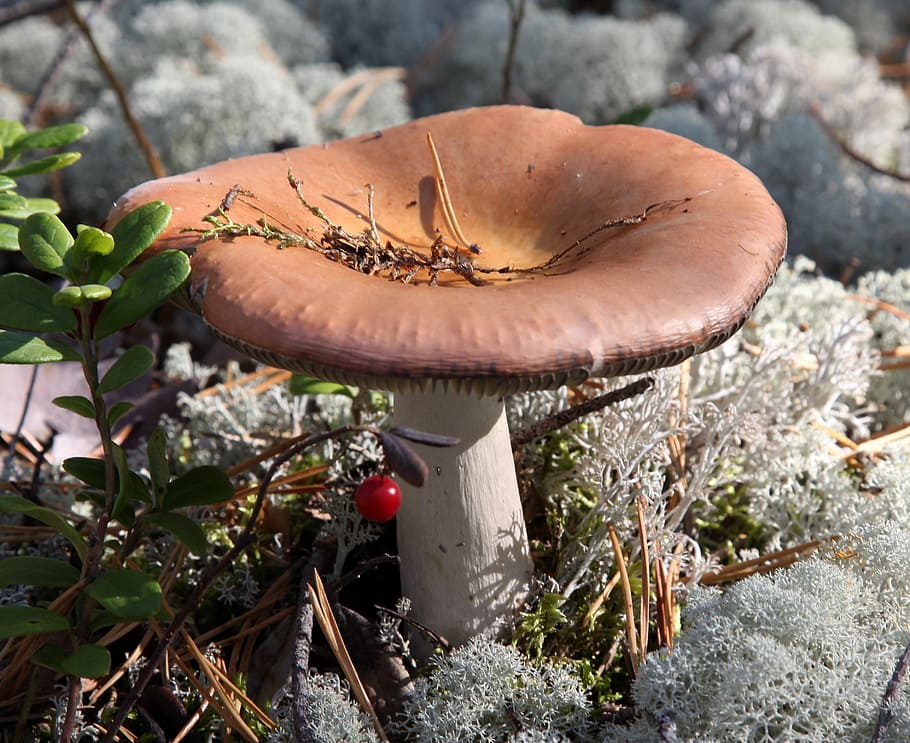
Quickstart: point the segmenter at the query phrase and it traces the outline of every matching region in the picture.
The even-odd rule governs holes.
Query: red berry
[[[401,501],[401,491],[397,483],[390,477],[377,475],[367,478],[357,489],[355,499],[357,509],[362,516],[371,521],[382,523],[389,521],[397,514]]]

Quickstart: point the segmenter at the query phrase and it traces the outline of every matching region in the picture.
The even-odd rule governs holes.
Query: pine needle
[[[351,686],[352,692],[359,703],[369,717],[380,740],[387,743],[388,739],[368,696],[361,680],[347,650],[342,635],[332,612],[330,603],[318,572],[314,570],[313,582],[308,587],[315,617],[319,623],[320,627],[347,679]]]

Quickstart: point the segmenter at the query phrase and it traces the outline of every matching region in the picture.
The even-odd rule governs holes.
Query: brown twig
[[[64,6],[64,0],[20,0],[17,2],[11,2],[0,10],[0,27],[16,22],[35,15],[42,15],[56,10]]]
[[[502,86],[500,102],[506,104],[511,103],[512,89],[512,74],[520,29],[524,16],[526,5],[525,0],[508,0],[510,15],[510,26],[508,46],[502,72]]]
[[[810,106],[809,112],[819,124],[826,135],[845,155],[869,169],[879,174],[885,175],[903,182],[910,182],[910,174],[882,167],[854,148],[838,134],[824,116],[819,105],[815,103]]]
[[[452,645],[444,636],[422,624],[410,617],[394,610],[380,605],[374,605],[375,609],[396,619],[414,628],[430,640],[439,648],[448,654],[452,649]]]
[[[883,697],[877,723],[870,743],[884,743],[887,730],[894,716],[894,709],[897,695],[910,667],[910,643],[909,641],[896,665],[892,676],[888,683]]]
[[[301,204],[324,225],[322,234],[317,238],[273,226],[265,215],[254,224],[236,223],[222,206],[201,219],[211,227],[205,228],[187,228],[182,231],[199,234],[201,240],[247,236],[276,242],[279,249],[298,247],[309,249],[332,261],[367,275],[387,275],[390,280],[408,283],[423,271],[429,276],[429,286],[435,286],[441,273],[449,273],[461,277],[475,286],[485,286],[482,275],[518,275],[547,274],[576,251],[581,256],[592,249],[583,244],[605,230],[633,226],[643,223],[658,209],[668,209],[690,202],[690,197],[651,204],[637,214],[608,219],[566,248],[559,251],[543,263],[529,267],[502,266],[488,267],[476,263],[473,256],[482,252],[477,245],[468,241],[460,227],[450,198],[437,152],[434,158],[435,174],[434,180],[446,223],[457,245],[449,245],[440,234],[430,246],[419,250],[408,245],[393,245],[390,241],[380,242],[373,207],[373,186],[368,184],[368,223],[371,228],[359,234],[352,234],[334,222],[317,206],[309,202],[304,195],[302,182],[289,171],[288,180]],[[235,184],[227,193],[225,201],[238,192],[239,184]],[[428,133],[431,154],[436,152]]]
[[[511,437],[511,442],[513,449],[517,448],[545,435],[565,426],[573,421],[609,406],[643,393],[653,386],[654,380],[650,377],[645,377],[616,390],[608,392],[549,416],[529,426],[514,433]]]
[[[115,72],[104,56],[97,44],[89,26],[79,14],[74,0],[66,0],[66,5],[70,16],[81,32],[89,45],[96,60],[114,91],[125,119],[146,159],[155,178],[163,178],[166,174],[162,163],[153,145],[147,137],[141,126],[132,113],[126,93]]]
[[[40,125],[45,102],[66,65],[78,47],[78,42],[81,35],[79,29],[72,29],[65,37],[39,82],[24,118],[28,126],[32,127]],[[117,0],[103,0],[93,5],[86,18],[86,22],[90,24],[94,18],[109,11]],[[52,10],[66,7],[66,0],[60,0],[46,5],[53,5],[47,9]]]

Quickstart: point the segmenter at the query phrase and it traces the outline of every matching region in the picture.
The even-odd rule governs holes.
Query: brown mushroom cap
[[[160,198],[175,208],[172,222],[154,249],[179,248],[193,251],[190,295],[207,323],[223,338],[263,361],[323,378],[390,389],[406,389],[440,379],[461,388],[496,393],[551,387],[585,378],[633,373],[671,364],[723,342],[741,326],[770,283],[786,251],[786,226],[781,212],[757,177],[728,157],[666,132],[631,126],[588,127],[575,117],[558,111],[504,106],[443,113],[355,139],[231,160],[186,174],[141,184],[120,199],[109,221],[143,203]],[[270,222],[319,238],[325,225],[301,205],[286,179],[289,168],[302,182],[306,199],[352,235],[367,230],[367,183],[375,189],[374,215],[382,238],[426,251],[439,233],[448,234],[434,188],[434,166],[425,141],[428,130],[435,140],[457,217],[466,236],[483,250],[471,258],[480,266],[531,268],[582,240],[552,271],[484,276],[485,286],[474,286],[462,277],[441,275],[437,287],[420,274],[409,284],[362,274],[304,247],[280,248],[257,237],[205,240],[184,228],[202,228],[234,185],[242,189],[228,213],[236,223],[255,223],[264,213]],[[607,221],[639,215],[656,204],[643,222],[597,230]]]

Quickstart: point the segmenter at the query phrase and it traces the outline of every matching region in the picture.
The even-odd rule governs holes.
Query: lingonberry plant
[[[112,659],[101,634],[112,625],[146,620],[162,611],[162,589],[154,576],[127,564],[143,532],[154,529],[169,531],[192,552],[206,552],[207,542],[200,525],[178,511],[187,506],[225,501],[234,494],[228,477],[216,467],[200,467],[172,479],[161,433],[151,436],[147,446],[149,479],[128,468],[125,451],[113,441],[112,426],[133,407],[126,401],[109,404],[108,395],[144,375],[154,364],[153,352],[141,344],[126,349],[102,376],[100,368],[101,343],[154,310],[189,276],[189,259],[180,251],[167,251],[127,271],[169,222],[171,209],[159,201],[137,208],[108,231],[79,225],[74,236],[52,212],[59,210],[53,202],[18,196],[14,177],[53,170],[75,161],[79,155],[64,152],[0,171],[0,216],[22,224],[3,223],[0,239],[5,250],[17,248],[35,272],[52,275],[47,283],[25,272],[0,275],[0,363],[30,365],[71,361],[80,365],[88,394],[59,396],[52,401],[59,407],[95,421],[103,453],[101,458],[74,457],[63,461],[64,469],[83,483],[82,494],[95,507],[91,518],[79,528],[34,496],[0,495],[0,513],[17,513],[48,525],[70,543],[70,560],[26,555],[5,558],[0,586],[21,585],[53,591],[49,605],[0,606],[0,633],[6,661],[0,675],[0,698],[12,698],[34,677],[34,665],[46,667],[68,678],[67,712],[58,737],[69,740],[83,678],[97,678],[108,674]],[[65,145],[84,134],[84,126],[65,126],[29,133],[17,122],[0,121],[0,139],[5,165],[30,149]],[[122,272],[129,274],[117,287],[113,280]]]

